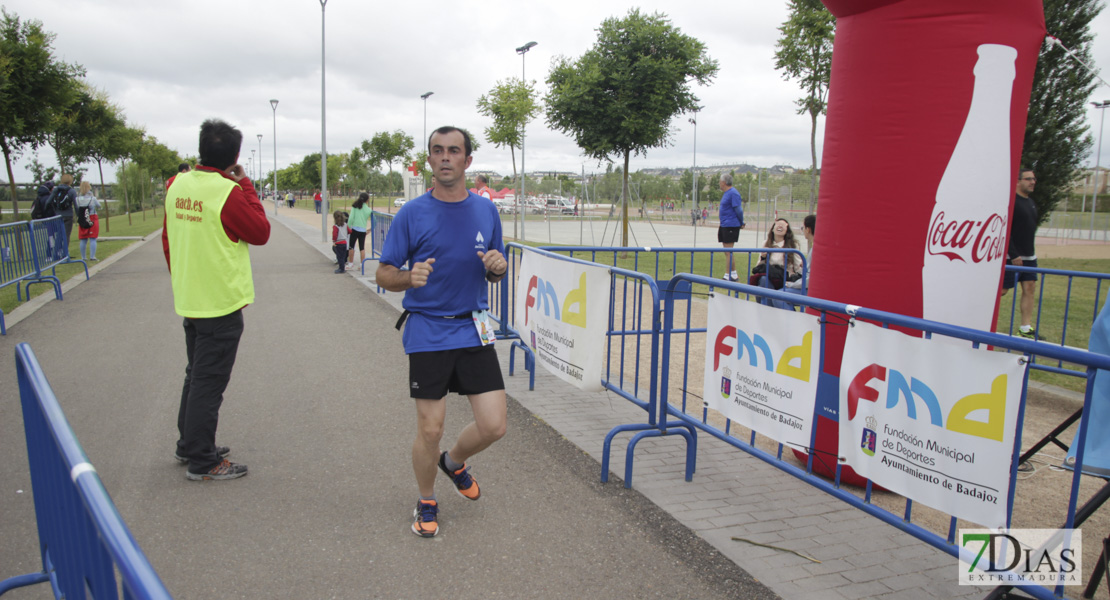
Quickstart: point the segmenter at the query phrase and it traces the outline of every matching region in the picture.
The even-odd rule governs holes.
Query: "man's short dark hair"
[[[223,170],[234,165],[239,155],[242,141],[242,132],[223,121],[216,119],[209,119],[202,123],[200,132],[199,153],[198,163],[205,166]]]
[[[816,216],[812,214],[806,216],[803,221],[803,227],[808,229],[815,234],[815,230]]]
[[[472,153],[472,143],[470,135],[466,130],[452,126],[443,126],[433,131],[433,132],[429,137],[427,143],[427,151],[430,156],[431,149],[431,140],[433,136],[437,134],[444,135],[453,132],[460,132],[464,138],[465,156],[469,157]]]
[[[1032,172],[1035,170],[1030,167],[1025,166],[1021,166],[1019,169],[1018,176],[1018,180],[1020,180],[1024,174],[1024,173],[1028,172]]]
[[[183,173],[188,171],[192,169],[191,168],[189,164],[184,162],[179,164],[179,168],[178,169],[179,173]]]
[[[488,180],[485,175],[479,174],[476,177],[476,181],[483,183],[488,185]]]

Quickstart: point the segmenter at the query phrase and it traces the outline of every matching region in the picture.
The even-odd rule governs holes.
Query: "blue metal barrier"
[[[759,261],[759,255],[765,253],[790,255],[791,259],[784,255],[784,260],[798,260],[801,267],[803,280],[802,289],[807,289],[808,267],[805,255],[800,250],[776,248],[714,248],[676,247],[609,247],[601,246],[589,247],[577,246],[573,247],[545,246],[541,248],[551,252],[563,253],[571,257],[611,266],[627,265],[629,269],[650,275],[657,281],[664,281],[679,273],[704,275],[713,278],[718,271],[718,255],[731,256],[735,268],[741,281],[747,281],[752,269]],[[746,265],[744,271],[738,267],[742,264]],[[741,259],[735,254],[744,254]],[[719,260],[727,264],[727,260]]]
[[[87,589],[97,599],[118,598],[117,570],[125,599],[167,599],[171,596],[132,536],[75,436],[31,348],[23,342],[16,347],[16,363],[43,571],[0,581],[0,594],[17,587],[50,582],[55,598],[84,598]]]
[[[1085,367],[1088,384],[1076,442],[1079,448],[1069,498],[1064,528],[1072,528],[1075,524],[1082,465],[1082,450],[1087,434],[1091,400],[1091,385],[1096,369],[1110,370],[1110,357],[1056,345],[950,325],[742,284],[725,282],[695,275],[679,274],[665,286],[662,331],[664,364],[678,359],[671,339],[684,339],[685,351],[681,370],[685,378],[690,372],[689,349],[695,345],[704,346],[704,339],[698,340],[692,335],[706,333],[705,325],[692,321],[693,286],[698,284],[739,294],[793,303],[807,307],[819,315],[823,334],[829,325],[844,325],[851,319],[863,319],[880,324],[924,331],[927,338],[935,334],[970,341],[976,347],[985,345],[1079,365]],[[783,458],[784,445],[778,442],[775,454],[765,451],[756,446],[758,433],[752,431],[740,438],[732,429],[732,422],[725,418],[724,430],[714,426],[708,410],[699,401],[695,407],[688,403],[686,379],[678,388],[671,386],[669,369],[661,371],[659,425],[664,428],[672,418],[695,427],[871,515],[908,533],[953,556],[971,558],[964,549],[956,545],[957,519],[951,516],[948,531],[942,535],[915,524],[912,519],[913,500],[906,499],[904,514],[898,515],[871,503],[873,485],[869,480],[862,498],[840,487],[841,466],[837,460],[835,481],[829,482],[813,473],[814,452],[803,469]],[[1021,405],[1009,478],[1011,491],[1007,503],[1007,525],[1011,526],[1013,502],[1027,386],[1027,380],[1023,384]],[[1026,586],[1021,589],[1037,598],[1062,597],[1062,585],[1055,593],[1047,588]],[[685,324],[675,325],[675,315],[685,312]],[[673,388],[681,395],[673,404],[669,394]],[[822,346],[818,372],[823,372],[824,350]],[[675,305],[680,302],[686,305],[682,312]],[[811,436],[810,447],[815,445]]]
[[[1091,324],[1102,307],[1104,288],[1110,281],[1110,274],[1017,266],[1005,266],[1006,273],[1031,273],[1037,276],[1037,300],[1031,324],[1044,341],[1060,345],[1085,349]],[[1012,335],[1016,334],[1020,292],[1015,289],[1003,297],[1000,307],[1001,320],[1009,325],[998,330]],[[1061,315],[1057,317],[1046,315],[1045,292],[1047,288],[1062,288],[1066,291]],[[1067,367],[1065,361],[1058,361],[1053,365],[1042,362],[1033,362],[1032,368],[1066,375],[1081,376],[1083,371]],[[1086,298],[1077,298],[1094,293],[1089,306]]]
[[[54,288],[56,300],[63,300],[60,282],[52,269],[68,258],[68,248],[64,248],[65,231],[61,216],[45,219],[12,223],[0,226],[0,288],[15,284],[18,300],[23,301],[24,287],[30,300],[30,285],[37,283],[50,283]],[[0,335],[7,335],[3,312],[0,310]],[[44,273],[51,268],[51,274]],[[86,265],[86,278],[88,273]]]
[[[658,375],[660,364],[661,297],[655,280],[644,273],[565,256],[557,252],[567,248],[531,249],[550,259],[608,268],[610,275],[610,297],[602,387],[645,410],[646,422],[618,425],[610,430],[603,441],[601,482],[608,480],[612,440],[623,432],[637,432],[628,443],[625,460],[625,482],[631,481],[634,451],[638,442],[646,437],[681,435],[687,442],[687,451],[685,480],[692,481],[696,454],[696,430],[684,423],[661,424],[656,420],[659,412]],[[510,264],[517,265],[524,247],[512,242],[506,249],[514,256]],[[518,337],[513,346],[532,353]],[[534,379],[534,357],[530,362]],[[646,354],[648,368],[643,367]],[[511,277],[513,286],[517,277]]]

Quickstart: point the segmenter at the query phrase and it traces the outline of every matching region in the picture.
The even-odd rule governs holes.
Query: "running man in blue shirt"
[[[437,465],[452,481],[460,496],[476,501],[481,493],[465,462],[505,435],[507,415],[505,388],[488,318],[487,282],[499,282],[507,272],[500,218],[494,203],[467,190],[465,171],[472,162],[472,142],[466,131],[453,127],[440,127],[428,139],[428,162],[436,181],[433,190],[405,204],[396,214],[385,242],[376,275],[377,284],[393,292],[405,291],[401,323],[407,320],[402,339],[409,362],[410,395],[415,401],[418,419],[417,432],[412,451],[412,463],[420,495],[414,515],[413,534],[433,538],[438,532],[438,504],[434,491]],[[447,452],[440,452],[446,409],[446,396],[451,391],[468,397],[474,417]]]
[[[732,248],[738,240],[740,230],[745,227],[741,203],[742,199],[739,192],[733,186],[733,180],[731,174],[722,174],[719,181],[719,187],[724,192],[719,207],[719,220],[718,241],[722,243],[724,248]],[[732,253],[728,253],[728,269],[723,278],[728,281],[739,281],[738,275],[734,269]]]

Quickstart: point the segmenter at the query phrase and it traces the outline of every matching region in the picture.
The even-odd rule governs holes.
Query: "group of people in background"
[[[92,185],[85,179],[79,185],[79,193],[73,189],[74,177],[67,173],[61,175],[57,184],[52,180],[45,181],[37,187],[35,205],[32,210],[32,218],[41,218],[53,216],[62,216],[64,236],[62,248],[68,249],[75,217],[78,221],[78,234],[81,260],[97,261],[96,252],[99,233],[99,201],[92,192]]]
[[[805,267],[798,254],[787,252],[766,252],[760,254],[760,259],[747,279],[749,285],[760,285],[765,277],[768,284],[775,289],[786,289],[795,293],[805,293],[803,286],[803,270],[808,269],[812,273],[812,251],[816,220],[816,215],[808,215],[803,221],[803,232],[807,242],[807,253]],[[741,194],[734,188],[731,175],[725,174],[720,177],[719,186],[723,193],[719,208],[720,225],[718,231],[718,240],[725,249],[733,248],[738,240],[740,231],[745,227]],[[763,248],[801,250],[798,241],[788,220],[784,218],[777,218],[773,223],[763,244]],[[740,277],[735,269],[733,253],[729,252],[727,256],[727,270],[722,278],[728,281],[739,281]]]
[[[333,214],[332,242],[338,268],[333,273],[340,274],[353,267],[354,252],[357,244],[360,254],[360,264],[365,261],[366,255],[365,245],[366,241],[367,226],[371,216],[372,210],[368,204],[369,194],[362,191],[353,205],[350,212],[336,210]]]

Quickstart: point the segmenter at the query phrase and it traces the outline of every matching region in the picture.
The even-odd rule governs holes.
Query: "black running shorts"
[[[735,243],[739,240],[740,227],[719,227],[718,232],[718,242],[725,243]]]
[[[1009,271],[1004,271],[1003,288],[1007,290],[1015,287],[1015,281],[1037,281],[1037,273]],[[1030,260],[1023,260],[1022,267],[1037,268],[1038,264],[1037,258]],[[1013,262],[1011,259],[1007,259],[1006,264],[1012,266]]]
[[[493,345],[440,351],[421,352],[409,354],[410,372],[410,397],[417,399],[441,399],[451,391],[464,396],[505,389],[499,361]]]

